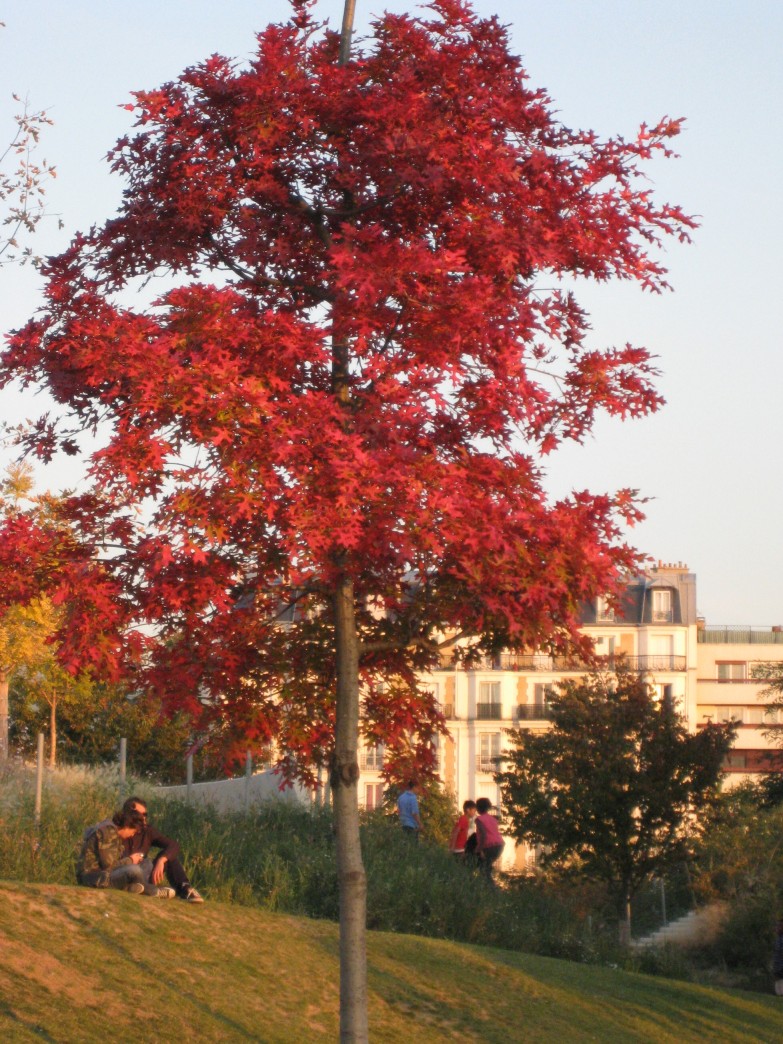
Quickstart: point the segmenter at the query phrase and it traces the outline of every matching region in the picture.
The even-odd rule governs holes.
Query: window
[[[479,696],[477,704],[476,717],[482,719],[499,720],[501,717],[501,699],[500,682],[479,682]]]
[[[720,661],[716,663],[718,681],[729,682],[744,681],[747,677],[747,663],[738,661]]]
[[[672,594],[671,590],[665,589],[653,589],[652,594],[652,622],[672,622]]]
[[[656,683],[654,687],[657,700],[662,703],[667,703],[671,706],[674,706],[674,698],[673,685],[668,683]]]
[[[500,754],[501,733],[482,733],[479,738],[479,751],[476,768],[480,772],[494,772],[498,770],[498,765],[495,760]]]
[[[360,754],[360,769],[369,771],[379,770],[383,767],[384,749],[384,745],[380,744],[375,746],[363,749]]]
[[[734,752],[730,752],[724,761],[724,769],[730,769],[741,770],[746,768],[747,758],[745,753]]]
[[[365,784],[365,796],[364,805],[365,809],[371,810],[381,807],[383,803],[384,783],[374,783],[372,784]]]
[[[536,683],[534,686],[534,704],[542,707],[546,707],[555,691],[554,686],[550,683]]]
[[[484,703],[495,702],[500,703],[500,682],[481,682],[479,685],[479,701]]]
[[[719,722],[727,722],[734,721],[743,724],[745,721],[745,706],[718,706],[716,709],[716,720]]]
[[[441,736],[439,734],[435,734],[432,740],[435,762],[435,767],[436,773],[441,777],[443,773],[444,749]]]
[[[607,621],[614,621],[615,617],[615,610],[609,606],[606,597],[599,597],[596,602],[596,618],[598,622]]]

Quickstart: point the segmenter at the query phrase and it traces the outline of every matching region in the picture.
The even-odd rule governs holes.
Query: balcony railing
[[[499,771],[500,766],[496,757],[487,757],[479,755],[476,759],[476,772],[493,773]]]
[[[516,707],[516,718],[521,721],[544,720],[550,720],[552,715],[551,709],[549,703],[536,703],[532,704],[521,704]]]
[[[475,669],[486,670],[562,673],[575,672],[589,672],[596,669],[618,669],[622,667],[632,671],[686,671],[686,657],[669,654],[650,654],[638,656],[615,655],[611,656],[598,656],[592,664],[574,657],[504,653],[492,658],[487,658]]]
[[[708,625],[697,629],[697,641],[702,644],[783,644],[783,628],[777,626],[770,628],[747,626],[730,626]]]
[[[380,771],[383,767],[383,752],[378,752],[370,751],[368,752],[360,752],[359,759],[360,769],[364,771]]]
[[[498,702],[478,702],[476,705],[476,719],[489,720],[501,720],[502,716],[502,705]]]

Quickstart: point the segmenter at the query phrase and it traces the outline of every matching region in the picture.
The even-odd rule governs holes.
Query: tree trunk
[[[57,696],[53,692],[50,704],[50,743],[49,768],[54,769],[56,765],[57,726],[56,710],[57,704]]]
[[[355,0],[345,0],[343,18],[341,32],[341,39],[339,55],[339,64],[344,66],[350,59],[350,54],[355,6]]]
[[[331,779],[337,845],[337,865],[340,905],[340,1040],[353,1044],[364,1044],[368,1039],[366,944],[366,879],[360,844],[358,798],[359,767],[357,758],[359,713],[358,639],[356,628],[353,583],[344,577],[334,597],[337,677],[336,728],[335,756]]]
[[[621,946],[629,947],[631,940],[631,895],[629,887],[624,887],[619,907],[619,942]]]
[[[9,754],[9,674],[5,669],[0,669],[0,762],[7,761]]]
[[[368,1035],[366,937],[366,877],[361,854],[358,805],[359,653],[353,582],[344,574],[334,593],[334,607],[336,658],[336,721],[334,761],[331,776],[332,801],[336,830],[340,918],[340,1039],[343,1044],[366,1044]],[[348,346],[336,328],[333,339],[333,391],[349,419]],[[355,0],[345,0],[338,63],[342,65],[349,63],[355,4]]]

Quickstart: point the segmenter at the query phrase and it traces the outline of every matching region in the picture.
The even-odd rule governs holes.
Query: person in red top
[[[476,848],[482,870],[487,876],[488,880],[492,883],[492,869],[503,850],[505,842],[500,833],[497,818],[489,814],[492,804],[488,798],[479,798],[476,804],[477,809],[476,824],[477,844]]]
[[[469,836],[475,830],[474,821],[476,814],[476,802],[467,799],[463,804],[463,813],[458,819],[454,827],[449,844],[450,851],[461,858],[464,857],[466,844]]]

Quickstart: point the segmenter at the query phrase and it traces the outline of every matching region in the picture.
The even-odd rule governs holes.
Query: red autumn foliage
[[[543,491],[538,457],[588,433],[598,412],[635,417],[659,408],[654,366],[645,348],[592,345],[587,317],[561,280],[620,278],[656,292],[667,285],[653,249],[665,235],[686,239],[693,222],[677,207],[657,204],[639,174],[643,161],[668,152],[680,121],[665,120],[628,142],[570,130],[555,120],[546,93],[531,88],[501,26],[456,0],[438,0],[422,15],[383,15],[355,61],[337,65],[338,36],[315,25],[307,3],[295,3],[292,21],[259,33],[257,54],[246,68],[215,55],[157,90],[136,93],[137,129],[118,143],[109,158],[127,186],[119,214],[46,263],[47,299],[41,314],[11,336],[2,361],[2,380],[47,387],[61,411],[31,426],[22,440],[38,456],[81,452],[80,436],[99,431],[103,447],[91,456],[92,489],[66,505],[70,534],[44,572],[69,613],[63,648],[68,665],[134,674],[163,693],[169,705],[232,721],[238,749],[278,737],[293,771],[307,776],[332,750],[335,707],[335,592],[348,580],[353,592],[368,738],[388,743],[391,763],[431,765],[430,738],[443,724],[430,696],[416,687],[416,672],[437,663],[443,634],[472,635],[479,651],[533,644],[560,650],[579,642],[577,615],[581,602],[610,591],[636,556],[621,540],[621,523],[639,517],[633,497],[580,493],[551,504]],[[15,554],[35,555],[40,536],[16,522],[5,534],[2,577],[13,575]],[[156,300],[146,304],[145,280],[166,276]],[[28,570],[31,587],[42,582],[41,569]]]

